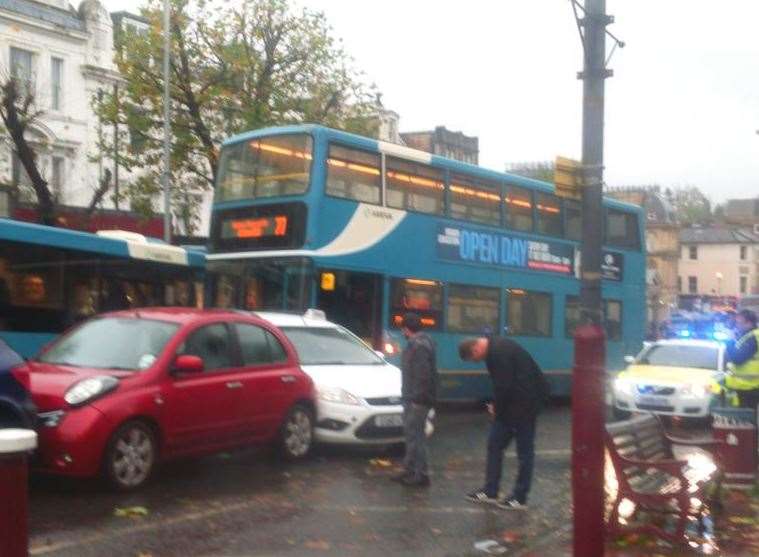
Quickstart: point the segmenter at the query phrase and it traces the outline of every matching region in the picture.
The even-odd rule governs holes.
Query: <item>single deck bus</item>
[[[212,213],[212,225],[208,259],[210,305],[256,310],[302,311],[310,306],[324,310],[330,320],[341,323],[386,353],[397,353],[401,338],[398,325],[403,313],[415,310],[438,343],[442,399],[479,399],[487,396],[490,384],[482,367],[461,362],[456,347],[462,338],[485,333],[510,335],[527,348],[548,373],[555,393],[568,393],[573,351],[572,332],[579,319],[579,281],[581,210],[579,202],[558,198],[551,184],[485,169],[401,146],[313,125],[263,129],[235,136],[223,145]],[[610,199],[604,199],[603,297],[609,367],[621,368],[625,354],[636,354],[642,344],[645,320],[645,259],[641,208]]]
[[[29,357],[35,354],[42,346],[71,325],[102,311],[161,305],[195,306],[202,303],[205,254],[154,241],[137,234],[121,231],[105,231],[93,234],[5,219],[0,219],[0,337],[22,356]]]

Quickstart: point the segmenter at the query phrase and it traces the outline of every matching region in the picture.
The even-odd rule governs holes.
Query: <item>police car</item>
[[[706,340],[672,339],[648,343],[637,357],[626,357],[629,366],[616,377],[613,388],[615,411],[618,415],[630,412],[648,412],[665,415],[698,418],[704,418],[710,415],[712,406],[716,404],[722,394],[726,367],[724,343]]]
[[[314,431],[316,440],[323,443],[362,445],[393,445],[403,442],[403,430],[400,369],[386,361],[382,352],[376,352],[350,331],[328,320],[322,311],[310,309],[303,315],[272,312],[256,312],[256,315],[276,325],[290,340],[298,352],[301,367],[314,381],[317,393],[317,423]],[[434,411],[430,411],[426,426],[427,435],[432,435]]]

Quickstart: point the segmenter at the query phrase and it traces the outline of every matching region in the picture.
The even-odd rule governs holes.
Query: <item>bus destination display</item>
[[[273,216],[264,216],[253,218],[240,218],[225,220],[222,227],[222,238],[227,239],[233,238],[238,239],[259,239],[269,237],[283,237],[287,235],[289,217],[285,215],[275,215]]]

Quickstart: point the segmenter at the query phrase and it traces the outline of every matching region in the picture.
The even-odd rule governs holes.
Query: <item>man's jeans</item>
[[[503,454],[513,438],[516,438],[518,461],[518,473],[514,489],[510,497],[515,499],[524,505],[527,501],[527,496],[530,489],[533,472],[534,460],[535,418],[534,417],[512,422],[508,422],[495,418],[492,423],[487,446],[487,460],[485,492],[489,497],[497,497],[499,489],[502,472]]]
[[[426,438],[425,430],[426,420],[430,407],[405,401],[403,405],[404,410],[403,419],[404,423],[405,445],[405,456],[403,464],[404,468],[409,475],[416,479],[428,476],[428,468]]]

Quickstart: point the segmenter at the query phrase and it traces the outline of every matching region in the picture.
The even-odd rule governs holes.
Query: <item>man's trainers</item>
[[[497,504],[497,499],[488,495],[484,490],[476,490],[466,495],[466,499],[474,503],[493,504]]]
[[[527,510],[528,507],[526,503],[521,503],[517,500],[512,498],[510,499],[507,498],[497,502],[496,504],[498,508],[509,510]]]

